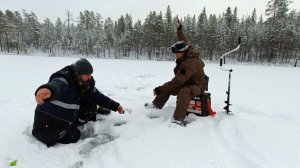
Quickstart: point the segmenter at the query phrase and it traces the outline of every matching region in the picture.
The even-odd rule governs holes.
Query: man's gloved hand
[[[182,30],[183,25],[182,27],[182,21],[180,21],[177,17],[177,23],[176,27],[178,31]]]
[[[159,88],[160,87],[157,87],[153,90],[154,96],[161,94],[161,92]]]

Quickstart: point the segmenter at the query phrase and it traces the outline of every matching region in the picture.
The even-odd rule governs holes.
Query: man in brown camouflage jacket
[[[188,106],[191,99],[196,96],[203,94],[206,88],[205,74],[203,69],[205,65],[199,57],[199,52],[188,43],[186,38],[182,30],[182,25],[178,20],[177,29],[177,36],[179,41],[173,45],[171,47],[173,53],[176,54],[176,66],[174,70],[175,77],[170,81],[154,89],[154,94],[156,96],[152,103],[153,107],[161,109],[165,104],[171,95],[177,95],[177,103],[175,111],[172,118],[171,122],[177,124],[181,126],[185,126],[184,120],[186,116]]]

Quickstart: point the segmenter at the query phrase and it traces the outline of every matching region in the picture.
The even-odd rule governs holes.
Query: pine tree
[[[8,10],[6,10],[5,13],[5,17],[6,23],[4,28],[4,32],[5,36],[6,46],[7,52],[10,52],[10,50],[12,47],[12,45],[15,41],[14,35],[15,31],[16,25],[14,25],[14,15],[12,11]]]
[[[15,32],[16,40],[15,45],[17,52],[17,54],[20,54],[20,51],[25,51],[26,46],[24,40],[23,41],[24,37],[24,33],[23,26],[24,28],[23,21],[21,14],[17,11],[14,12],[15,19],[14,23],[16,27]]]
[[[49,18],[46,18],[44,21],[44,22],[41,27],[41,46],[44,52],[47,50],[49,50],[50,55],[53,55],[53,50],[55,41],[55,37],[54,26],[52,22],[51,22]]]
[[[257,26],[256,26],[258,31],[257,32],[258,43],[257,46],[257,57],[260,57],[255,60],[262,62],[260,63],[264,62],[265,57],[267,54],[266,45],[267,47],[267,38],[265,34],[267,32],[265,24],[263,21],[262,15],[261,15],[257,24]]]
[[[23,11],[24,19],[24,26],[25,32],[24,37],[26,45],[30,47],[33,52],[34,49],[38,50],[40,46],[40,42],[39,44],[41,34],[40,31],[40,24],[38,21],[36,14],[32,12],[30,13],[25,12],[27,11]]]
[[[217,43],[217,36],[218,24],[217,20],[216,15],[210,15],[209,20],[208,27],[207,32],[208,30],[207,37],[207,54],[209,55],[207,55],[210,61],[214,60],[213,59],[214,54],[216,49]]]
[[[169,5],[168,5],[164,18],[164,31],[165,29],[164,36],[164,40],[165,38],[164,42],[166,57],[166,59],[170,59],[171,58],[167,58],[169,57],[171,53],[169,51],[169,45],[170,47],[175,39],[174,38],[174,25],[172,19],[172,12]]]
[[[94,46],[96,50],[96,56],[99,57],[101,52],[103,52],[103,56],[105,57],[106,50],[107,46],[106,44],[107,42],[103,24],[102,17],[99,13],[96,13],[95,20],[95,27],[93,31],[94,36],[95,46]]]
[[[3,43],[2,45],[3,40],[2,37],[3,39],[4,30],[6,26],[7,22],[6,24],[6,18],[5,18],[3,13],[0,9],[0,48],[2,53],[3,51]]]
[[[188,40],[191,40],[193,38],[194,34],[192,34],[192,28],[193,30],[192,23],[192,19],[190,15],[186,15],[188,16],[184,17],[184,23],[183,21],[185,31],[186,31],[185,35],[186,35]]]
[[[121,15],[121,16],[118,20],[116,30],[117,30],[116,34],[117,32],[116,38],[117,36],[116,44],[118,51],[122,53],[122,56],[126,56],[126,48],[125,50],[126,44],[125,30],[126,31],[125,19],[123,15]]]
[[[135,52],[136,58],[138,59],[141,54],[142,50],[143,34],[143,29],[142,24],[140,20],[139,20],[134,24],[133,31],[133,45]]]
[[[67,45],[67,49],[70,50],[71,50],[72,42],[73,42],[72,39],[73,41],[72,36],[71,27],[73,19],[72,17],[73,17],[72,13],[68,10],[66,12],[67,18],[66,23],[67,21],[67,26],[66,39],[64,39],[64,43]]]
[[[124,22],[125,20],[125,32],[123,36],[124,40],[124,45],[125,53],[124,57],[125,56],[129,57],[130,53],[131,50],[133,46],[132,45],[132,40],[133,26],[132,19],[131,15],[127,14],[125,16]]]
[[[114,45],[114,31],[113,33],[114,28],[114,24],[111,18],[109,17],[105,20],[104,27],[105,35],[106,43],[106,47],[108,51],[108,55],[111,56],[111,49]]]
[[[207,53],[208,48],[207,39],[208,41],[207,36],[208,23],[207,19],[206,10],[204,7],[201,13],[198,17],[196,31],[196,39],[194,44],[199,44],[197,45],[196,45],[200,51],[200,54],[203,59],[207,57],[208,54]]]
[[[152,10],[145,20],[144,28],[145,40],[145,47],[147,51],[147,54],[150,60],[152,59],[152,54],[155,53],[156,44],[158,36],[157,32],[156,34],[157,17],[158,19],[156,12]]]
[[[284,31],[286,27],[287,14],[288,10],[288,5],[292,2],[288,0],[269,0],[268,3],[266,11],[266,15],[269,16],[268,20],[267,20],[269,24],[267,25],[269,26],[268,31],[268,45],[269,43],[268,49],[269,51],[268,62],[274,61],[275,62],[279,59],[281,48],[282,50],[283,44],[283,38],[285,34]]]
[[[65,40],[63,39],[67,39],[67,35],[66,37],[64,30],[64,26],[60,18],[58,17],[55,23],[54,34],[54,47],[55,45],[57,49],[57,53],[59,56],[59,51],[62,50],[65,52],[68,47],[67,43],[64,43]]]
[[[299,48],[299,36],[300,38],[299,29],[299,20],[296,19],[299,19],[299,14],[294,10],[290,12],[287,18],[285,33],[283,40],[283,47],[284,55],[281,59],[281,63],[285,63],[290,62],[290,59],[297,59],[297,51]]]

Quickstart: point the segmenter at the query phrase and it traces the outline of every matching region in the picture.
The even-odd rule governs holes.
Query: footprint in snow
[[[92,150],[98,146],[103,145],[112,141],[116,139],[117,137],[111,135],[107,133],[102,133],[104,134],[99,134],[94,137],[93,138],[88,141],[90,142],[88,142],[82,146],[82,148],[79,152],[80,155],[84,155],[85,156],[89,154]]]
[[[143,74],[135,76],[137,78],[150,78],[154,76],[155,75],[149,74]]]
[[[117,127],[120,126],[127,124],[127,122],[125,121],[117,121],[119,122],[115,122],[114,125],[115,126]]]
[[[155,119],[161,117],[157,114],[155,114],[151,113],[146,116],[150,119]]]
[[[145,89],[144,87],[137,87],[136,90],[139,91]]]
[[[126,113],[131,114],[133,110],[129,108],[126,108],[124,109],[125,113],[126,115]]]
[[[82,126],[78,127],[79,131],[80,129],[81,134],[80,139],[84,139],[92,137],[96,136],[95,135],[95,130],[93,125],[89,123],[87,123]]]
[[[83,167],[83,161],[78,161],[80,162],[77,162],[73,165],[70,167],[68,168],[79,168]]]

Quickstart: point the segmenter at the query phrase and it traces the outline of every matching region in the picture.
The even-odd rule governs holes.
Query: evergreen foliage
[[[148,59],[163,60],[173,60],[174,56],[169,52],[169,46],[177,40],[175,34],[175,23],[178,17],[173,15],[170,7],[168,6],[165,13],[153,11],[150,12],[143,22],[139,19],[134,23],[130,14],[123,15],[115,21],[108,17],[104,20],[100,14],[87,10],[80,12],[78,18],[74,19],[70,11],[66,12],[67,19],[63,21],[59,18],[53,23],[47,18],[40,24],[35,13],[31,12],[22,11],[22,15],[19,11],[0,11],[0,52],[23,54],[30,54],[37,51],[41,51],[52,56],[78,54],[96,57],[112,57],[116,58],[131,57],[138,59],[144,57]],[[257,16],[255,8],[250,16],[244,16],[240,19],[237,17],[238,9],[228,7],[222,15],[217,16],[213,14],[207,16],[205,7],[198,16],[187,16],[183,18],[184,30],[190,42],[198,48],[203,59],[214,61],[218,60],[221,54],[236,47],[239,35],[242,37],[241,49],[229,58],[240,62],[271,63],[290,63],[300,58],[299,54],[300,44],[300,11],[293,10],[289,12],[288,5],[293,2],[287,0],[269,0],[265,11],[268,18],[263,22],[262,16]]]

